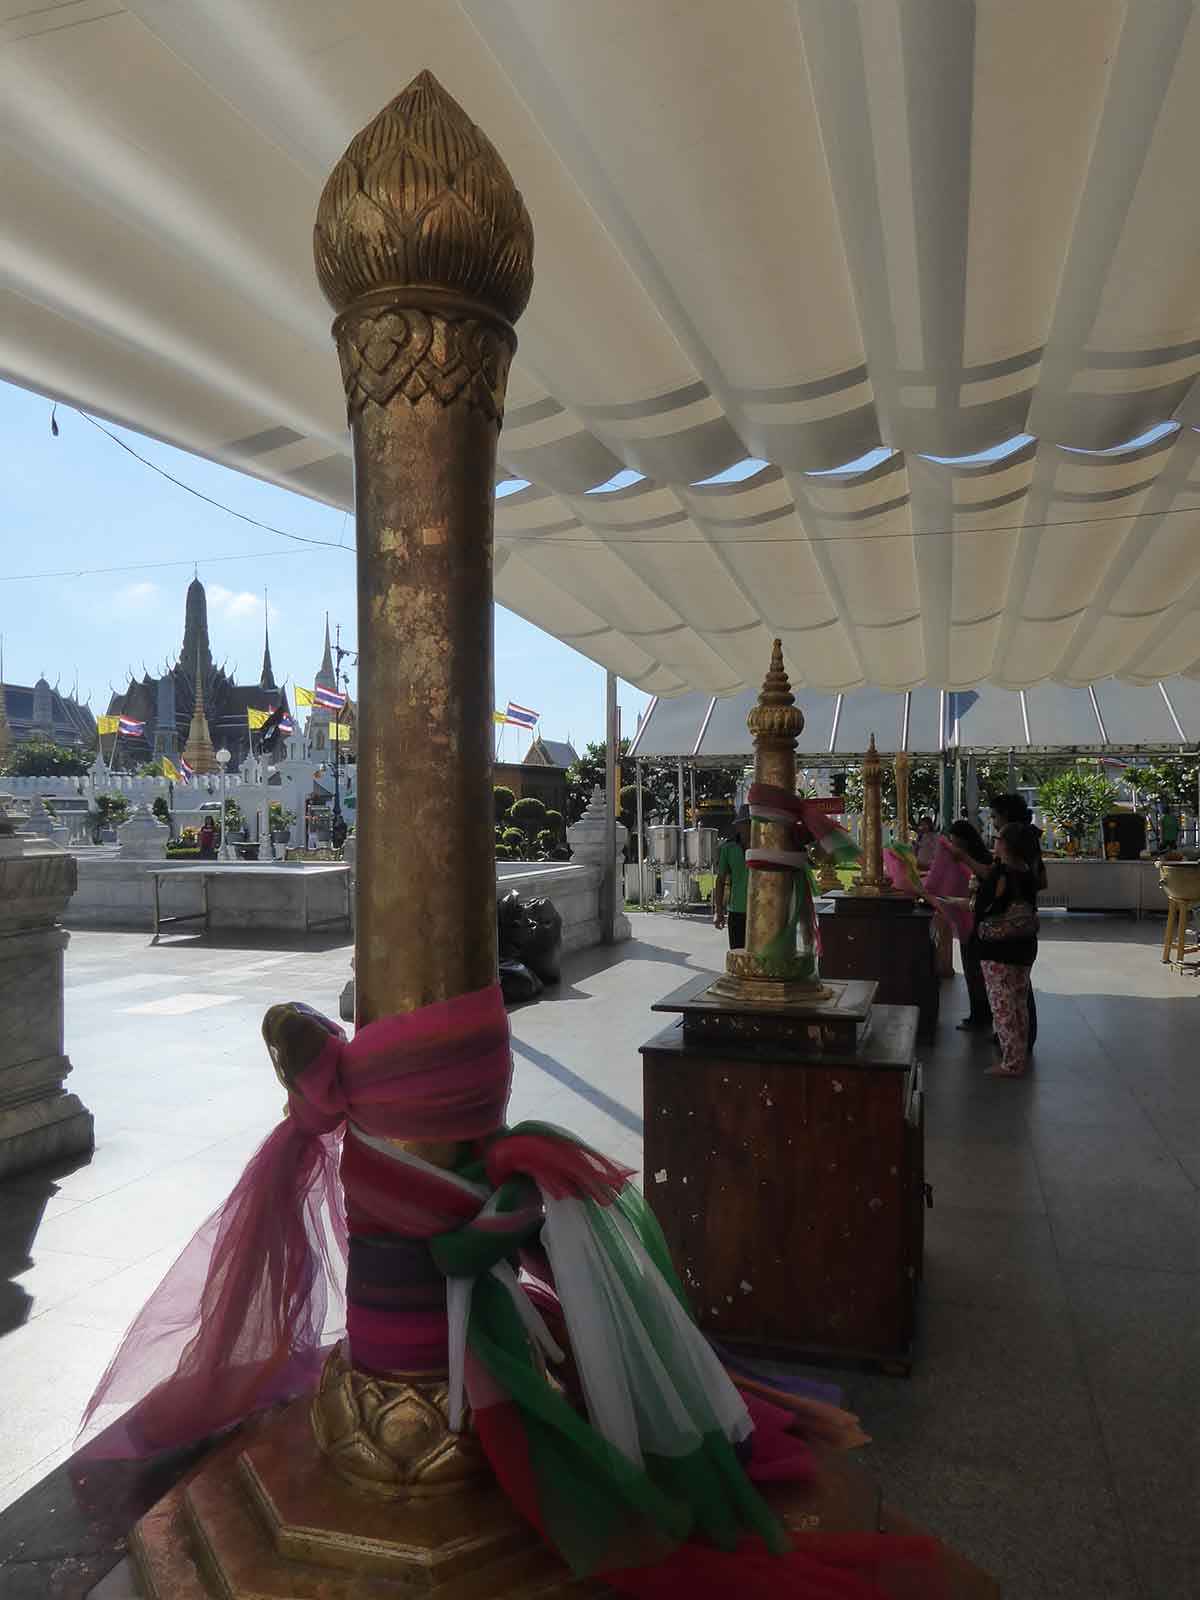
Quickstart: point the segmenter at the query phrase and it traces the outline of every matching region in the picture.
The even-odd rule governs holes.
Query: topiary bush
[[[556,843],[563,838],[565,830],[565,819],[562,812],[556,809],[548,808],[545,813],[547,827],[554,835]]]
[[[505,786],[499,785],[493,788],[494,804],[494,814],[496,823],[502,823],[512,809],[516,798],[513,790]]]
[[[509,852],[509,859],[517,859],[521,858],[527,846],[526,836],[520,828],[513,827],[505,829],[502,838],[502,844]]]
[[[545,828],[547,813],[544,803],[535,797],[525,797],[515,802],[509,814],[510,820],[521,827],[531,837]]]

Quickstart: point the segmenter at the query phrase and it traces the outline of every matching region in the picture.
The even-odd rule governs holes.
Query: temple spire
[[[324,687],[336,688],[336,678],[333,665],[329,621],[329,615],[326,611],[325,618],[324,651],[320,669],[315,680],[317,685]]]
[[[211,671],[213,665],[208,630],[206,592],[197,574],[187,589],[185,613],[185,632],[180,655],[180,662],[196,661],[201,675]]]
[[[194,705],[187,742],[183,754],[193,771],[199,774],[216,773],[219,769],[207,720],[204,698],[204,673],[198,650],[196,660]]]
[[[260,688],[273,691],[278,687],[275,683],[270,655],[269,634],[269,614],[268,591],[264,588],[264,651],[262,671],[260,679]]]

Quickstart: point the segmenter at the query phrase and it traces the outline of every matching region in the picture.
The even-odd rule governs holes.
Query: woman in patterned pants
[[[989,1070],[990,1075],[1012,1077],[1024,1075],[1029,1063],[1029,997],[1032,968],[1037,955],[1037,915],[1036,911],[1038,843],[1037,831],[1027,824],[1013,823],[1004,828],[996,840],[992,900],[985,917],[977,924],[982,970],[1001,1051],[1001,1062]]]

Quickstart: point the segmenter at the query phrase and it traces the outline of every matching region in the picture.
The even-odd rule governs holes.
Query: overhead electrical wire
[[[165,561],[135,563],[91,568],[65,569],[58,571],[35,573],[0,573],[0,582],[34,581],[55,578],[78,578],[87,576],[137,572],[177,567],[192,567],[196,564],[192,558]],[[232,555],[204,556],[203,565],[259,559],[277,559],[289,553],[276,548],[271,550]]]
[[[781,544],[802,549],[818,544],[825,546],[940,538],[976,537],[1118,522],[1183,515],[1200,516],[1200,506],[1124,513],[1116,516],[1055,519],[978,528],[921,529],[871,534],[820,535],[801,540],[794,537],[756,536],[657,538],[632,534],[624,536],[601,534],[581,521],[578,535],[540,535],[535,531],[519,533],[496,532],[496,540],[504,544],[594,552],[623,547],[740,548]],[[177,487],[239,521],[300,544],[354,553],[356,546],[297,534],[244,514],[189,485],[144,456],[86,412],[73,407],[80,416],[132,457]],[[192,565],[190,560],[20,574],[0,574],[0,581],[10,582],[79,577]],[[206,558],[209,563],[273,557],[281,552],[268,551]],[[348,513],[344,513],[341,540],[345,535]],[[963,515],[971,515],[970,507],[963,507]]]
[[[348,548],[335,541],[304,536],[280,528],[240,512],[209,496],[178,478],[135,450],[116,434],[84,411],[76,409],[76,414],[96,428],[120,448],[142,464],[179,488],[228,515],[257,528],[299,543],[336,549]]]

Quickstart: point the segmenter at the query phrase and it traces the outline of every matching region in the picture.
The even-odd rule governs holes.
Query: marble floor
[[[875,1439],[865,1454],[893,1501],[1000,1577],[1008,1600],[1180,1600],[1200,1594],[1200,982],[1159,964],[1162,923],[1047,915],[1037,977],[1041,1029],[1036,1070],[1023,1082],[987,1079],[988,1041],[953,1030],[964,1009],[961,980],[946,986],[936,1045],[927,1049],[928,1175],[934,1187],[916,1368],[910,1380],[852,1374],[840,1378]],[[151,949],[144,934],[76,933],[68,953],[67,1038],[76,1088],[97,1118],[96,1155],[70,1172],[31,1175],[0,1187],[0,1507],[14,1502],[70,1453],[81,1408],[128,1322],[192,1232],[224,1196],[282,1107],[257,1029],[267,1003],[300,998],[332,1015],[348,971],[348,948],[237,947],[184,939]],[[516,1068],[513,1113],[564,1123],[637,1168],[641,1162],[640,1044],[655,1028],[647,1007],[697,969],[720,964],[721,939],[707,926],[662,915],[633,915],[635,941],[612,952],[588,952],[569,961],[562,989],[512,1015]]]

